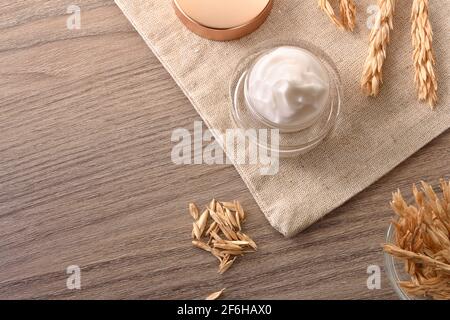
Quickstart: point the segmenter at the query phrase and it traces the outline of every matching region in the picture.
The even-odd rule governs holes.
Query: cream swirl
[[[246,97],[254,111],[267,120],[278,125],[301,129],[309,127],[319,118],[329,98],[330,86],[330,79],[326,70],[318,59],[307,51],[296,47],[282,46],[265,54],[258,59],[251,69],[247,81]]]

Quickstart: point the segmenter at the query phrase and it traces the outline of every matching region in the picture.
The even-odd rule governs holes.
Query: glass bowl
[[[277,129],[279,133],[279,140],[276,146],[269,144],[262,144],[256,139],[251,139],[251,141],[255,141],[258,145],[272,152],[277,152],[281,158],[294,156],[308,152],[322,142],[334,129],[340,113],[342,96],[342,88],[339,74],[333,61],[327,54],[317,47],[305,41],[293,40],[279,40],[275,41],[266,41],[252,49],[245,57],[240,60],[232,75],[230,86],[231,108],[232,117],[238,128],[250,132],[256,132],[261,129]],[[287,46],[294,47],[305,50],[317,58],[328,74],[330,79],[330,92],[327,104],[324,110],[312,126],[305,128],[301,128],[297,130],[282,127],[258,117],[249,105],[245,95],[246,87],[246,83],[249,72],[256,61],[263,55],[281,46]]]

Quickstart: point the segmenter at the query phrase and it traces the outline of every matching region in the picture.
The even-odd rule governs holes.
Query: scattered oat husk
[[[405,261],[405,269],[411,276],[411,281],[403,281],[398,284],[409,294],[416,296],[450,300],[450,181],[440,180],[440,186],[443,196],[439,198],[429,184],[422,182],[420,191],[414,184],[413,189],[415,205],[407,203],[399,191],[393,193],[391,207],[399,218],[393,222],[395,229],[395,244],[385,244],[383,247],[386,252]]]
[[[243,250],[242,249],[236,250],[228,249],[230,250],[224,250],[220,251],[220,256],[224,257],[224,256],[228,255],[233,256],[238,256],[242,255],[247,252]],[[246,251],[248,252],[250,251]]]
[[[239,240],[239,237],[238,239],[237,235],[232,229],[225,225],[219,225],[219,227],[222,232],[226,237],[228,239],[235,240]]]
[[[412,44],[414,49],[413,56],[413,60],[415,72],[415,82],[419,101],[427,101],[432,108],[437,104],[437,90],[438,86],[434,70],[435,64],[435,59],[433,49],[433,33],[429,17],[429,0],[413,0],[411,18],[411,28]]]
[[[236,209],[236,213],[237,211],[240,217],[240,219],[243,223],[245,220],[245,212],[242,207],[240,203],[238,202],[240,201],[235,200],[234,204],[235,204]]]
[[[356,8],[355,4],[354,4],[353,0],[339,0],[340,20],[336,15],[334,10],[332,6],[328,0],[318,0],[318,4],[320,9],[325,12],[325,13],[336,26],[342,29],[353,31],[355,26]]]
[[[201,241],[195,240],[194,241],[193,239],[192,244],[195,246],[206,251],[211,252],[211,247],[205,243]]]
[[[220,215],[222,216],[224,213],[223,207],[222,206],[220,202],[216,202],[216,212]]]
[[[241,251],[241,246],[230,243],[226,243],[214,242],[214,248],[218,249],[229,250],[236,250]]]
[[[201,236],[204,232],[208,221],[209,215],[209,210],[205,210],[199,218],[197,222],[195,223],[197,223]]]
[[[205,235],[208,236],[212,233],[211,232],[215,230],[217,226],[217,222],[213,221],[206,232]]]
[[[234,227],[238,228],[238,224],[236,220],[235,215],[231,213],[231,211],[227,208],[225,208],[225,212],[228,220],[231,224]]]
[[[223,262],[223,256],[221,255],[221,251],[217,249],[213,248],[212,250],[211,248],[211,253],[219,260],[220,266]]]
[[[209,252],[220,261],[218,272],[222,274],[228,270],[233,264],[237,257],[248,253],[255,252],[257,248],[256,243],[247,235],[242,232],[243,225],[246,215],[242,206],[239,201],[227,202],[220,202],[213,199],[199,217],[197,214],[197,218],[193,225],[192,236],[195,240],[192,241],[193,246]],[[189,205],[191,216],[195,212],[196,204]],[[202,241],[206,238],[208,240]]]
[[[199,240],[201,239],[202,233],[201,233],[199,228],[196,222],[193,222],[193,232],[196,239]]]
[[[222,274],[226,272],[232,265],[236,259],[236,257],[235,257],[231,260],[229,260],[224,263],[220,265],[218,272],[218,273]]]
[[[238,230],[241,231],[242,229],[241,223],[240,220],[241,219],[239,213],[240,212],[235,212],[235,218],[237,225]]]
[[[209,213],[211,218],[216,222],[217,226],[223,225],[224,223],[219,215],[213,210],[209,209]]]
[[[210,238],[215,240],[217,241],[221,241],[222,239],[217,233],[216,231],[211,231],[210,236]]]
[[[199,211],[197,207],[194,203],[189,203],[189,211],[194,220],[197,220],[199,217]]]
[[[250,237],[243,233],[238,233],[238,235],[239,239],[244,241],[248,242],[250,247],[252,247],[255,251],[257,250],[257,246],[256,244]]]
[[[225,288],[222,289],[222,290],[215,292],[207,296],[205,300],[216,300],[222,295],[225,290]]]
[[[236,211],[236,208],[234,202],[222,202],[223,207],[224,207],[230,210],[235,211]]]
[[[215,210],[216,206],[216,200],[214,199],[212,199],[209,204],[208,207],[209,209],[214,210]]]
[[[387,48],[390,41],[390,33],[393,28],[393,20],[395,5],[395,0],[378,0],[379,11],[375,23],[370,33],[369,48],[368,55],[365,62],[361,82],[361,88],[364,93],[369,96],[376,96],[379,94],[381,85],[383,81],[383,75],[382,70],[387,54]]]
[[[224,240],[225,243],[228,243],[237,245],[241,246],[245,246],[249,245],[249,242],[247,241],[236,241]]]

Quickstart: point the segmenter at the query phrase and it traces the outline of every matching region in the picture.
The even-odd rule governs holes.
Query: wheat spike
[[[413,49],[413,60],[415,72],[415,82],[419,101],[427,101],[432,108],[437,104],[437,90],[438,86],[434,70],[435,64],[434,54],[432,45],[433,41],[433,33],[429,17],[429,0],[413,0],[411,19],[411,33]]]
[[[390,33],[393,28],[393,18],[395,6],[395,0],[378,0],[379,11],[376,20],[375,24],[370,34],[368,55],[365,62],[361,82],[361,87],[364,93],[369,96],[377,96],[380,91],[380,87],[382,83],[382,71],[387,53],[387,49],[390,39]]]
[[[340,0],[339,2],[340,14],[342,22],[342,23],[347,30],[353,31],[355,26],[356,9],[355,5],[352,0]]]
[[[353,0],[339,0],[340,19],[337,17],[333,8],[328,0],[318,0],[318,5],[321,10],[325,12],[325,13],[335,25],[342,29],[353,31],[355,26],[355,18],[356,8]]]

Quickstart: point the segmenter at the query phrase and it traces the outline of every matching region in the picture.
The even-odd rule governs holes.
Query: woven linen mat
[[[439,85],[439,104],[434,112],[427,105],[416,101],[410,32],[411,1],[399,1],[397,5],[392,36],[384,71],[384,83],[380,96],[374,99],[366,97],[361,93],[359,81],[368,46],[369,31],[367,24],[371,14],[369,8],[376,0],[357,0],[357,29],[352,33],[338,30],[317,7],[317,0],[276,0],[273,10],[265,24],[252,34],[242,39],[229,42],[216,42],[203,39],[188,31],[179,21],[173,11],[170,0],[114,0],[154,53],[179,85],[208,127],[223,131],[234,126],[230,113],[229,84],[232,73],[240,58],[256,45],[268,39],[297,39],[307,41],[321,48],[333,59],[341,75],[344,93],[343,108],[335,132],[316,148],[304,155],[293,158],[280,160],[279,173],[273,176],[262,176],[256,165],[234,165],[271,225],[285,236],[292,236],[310,225],[373,183],[434,138],[450,127],[449,77],[450,73],[450,1],[430,1],[430,14],[433,27]]]

